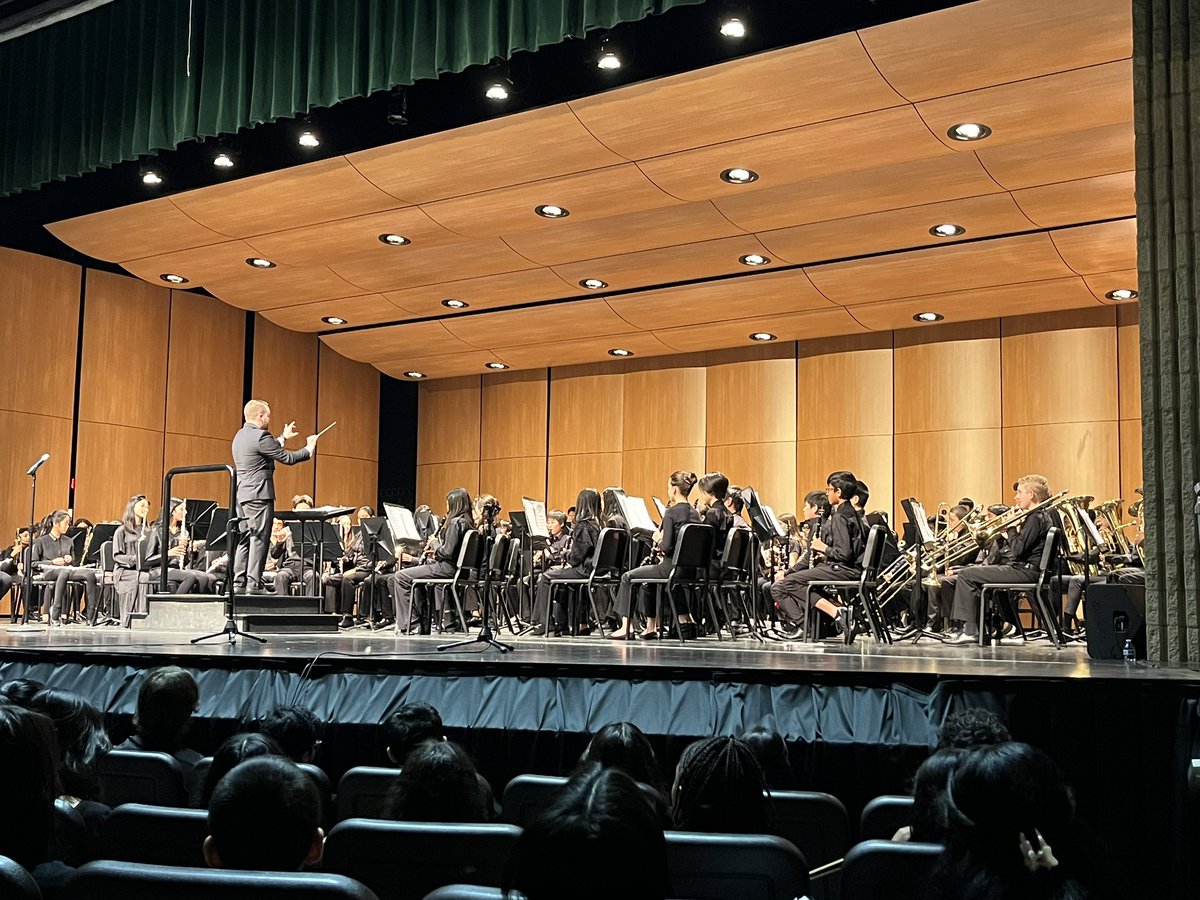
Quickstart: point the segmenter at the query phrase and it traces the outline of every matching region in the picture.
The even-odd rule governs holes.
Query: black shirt
[[[826,562],[849,568],[860,568],[865,547],[865,529],[862,515],[848,502],[842,502],[832,513],[822,531],[821,538],[827,546],[825,553]]]
[[[62,557],[73,559],[75,551],[74,541],[71,537],[65,534],[61,537],[56,539],[50,534],[46,534],[35,541],[33,545],[33,562],[45,562]]]
[[[714,539],[713,556],[714,561],[719,561],[723,555],[728,533],[733,526],[733,518],[731,513],[725,508],[723,504],[718,502],[706,509],[702,519],[703,524],[708,525],[714,529],[715,535]]]
[[[600,530],[598,522],[593,519],[577,520],[571,535],[571,541],[570,548],[566,556],[566,563],[570,566],[579,567],[586,572],[590,572],[591,564]]]
[[[551,538],[550,542],[543,552],[543,560],[548,565],[556,565],[564,561],[566,551],[571,541],[571,534],[564,527],[560,532],[558,536]]]
[[[467,532],[475,528],[471,514],[467,513],[450,520],[446,523],[441,542],[437,547],[434,554],[434,560],[441,562],[447,562],[453,565],[457,565],[461,544]]]
[[[662,537],[660,544],[664,557],[669,559],[673,554],[678,534],[684,525],[692,523],[697,523],[701,520],[698,513],[690,504],[684,503],[670,505],[662,519],[661,528]]]
[[[1028,514],[1022,521],[1020,529],[1014,538],[1010,538],[1006,548],[1000,553],[1000,562],[1009,564],[1039,567],[1050,525],[1046,515],[1043,511]]]

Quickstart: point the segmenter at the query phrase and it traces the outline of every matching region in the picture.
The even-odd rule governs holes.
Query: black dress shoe
[[[348,615],[344,615],[337,626],[341,629],[349,629],[354,627],[354,620]]]
[[[544,624],[539,623],[531,627],[527,633],[531,636],[544,636],[546,633],[546,628]]]
[[[699,633],[698,625],[694,623],[680,623],[678,627],[679,633],[683,640],[697,640]]]
[[[638,634],[638,640],[659,640],[660,636],[659,632],[656,631],[652,632],[643,632]]]

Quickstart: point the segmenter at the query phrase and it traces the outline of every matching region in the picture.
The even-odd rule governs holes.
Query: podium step
[[[252,634],[337,634],[339,617],[330,614],[314,613],[258,613],[238,615],[242,629]]]
[[[235,599],[235,616],[243,630],[267,634],[300,633],[337,633],[337,615],[320,612],[322,599],[316,596],[282,596],[271,593],[238,595]],[[147,596],[147,611],[134,617],[134,628],[201,633],[220,630],[225,621],[225,597],[221,595],[183,595],[152,593]]]

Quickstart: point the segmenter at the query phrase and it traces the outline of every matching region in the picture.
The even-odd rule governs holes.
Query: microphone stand
[[[33,588],[32,555],[34,542],[36,513],[36,496],[37,472],[44,460],[40,460],[32,466],[28,473],[32,479],[31,487],[30,543],[25,553],[25,569],[22,592],[23,596],[22,626],[28,625],[30,603],[33,598]]]
[[[495,530],[494,519],[498,506],[485,506],[483,512],[486,524],[484,536],[484,550],[482,557],[484,567],[482,583],[481,627],[476,637],[437,646],[438,651],[456,650],[477,644],[493,647],[502,653],[506,653],[514,649],[512,645],[499,641],[491,628],[492,609],[491,596],[492,566],[491,561],[492,551],[495,541]]]

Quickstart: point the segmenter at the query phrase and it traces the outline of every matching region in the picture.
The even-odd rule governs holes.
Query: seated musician
[[[18,583],[24,576],[24,564],[30,542],[30,531],[27,525],[16,530],[14,544],[0,552],[0,599],[7,595],[14,583]]]
[[[790,513],[785,513],[779,516],[779,522],[786,528],[787,535],[781,548],[786,554],[786,564],[783,568],[790,568],[796,565],[803,551],[802,534],[802,526],[795,515]],[[806,508],[808,503],[806,497]]]
[[[865,527],[862,517],[850,502],[857,490],[857,481],[851,473],[842,471],[831,474],[827,483],[826,494],[832,511],[819,536],[810,540],[806,569],[799,565],[788,571],[770,590],[771,597],[780,612],[785,627],[795,637],[803,634],[808,611],[805,600],[808,584],[815,581],[848,580],[855,578],[861,572],[863,552],[865,548]],[[849,624],[841,618],[840,607],[828,598],[822,597],[815,602],[816,609],[836,622],[842,631]],[[815,564],[814,550],[823,561]]]
[[[282,520],[274,518],[265,571],[271,572],[274,591],[278,596],[290,595],[292,584],[302,581],[305,595],[316,595],[318,580],[316,573],[312,566],[302,562],[296,547],[292,532]]]
[[[679,470],[671,475],[668,484],[668,506],[659,529],[654,536],[661,553],[659,561],[623,573],[614,609],[621,617],[621,627],[608,635],[612,639],[626,639],[630,634],[635,608],[631,578],[667,578],[671,570],[671,560],[679,533],[685,524],[700,522],[700,516],[687,500],[697,481],[695,473]],[[641,585],[636,600],[640,609],[646,613],[646,629],[638,636],[648,641],[660,638],[658,621],[652,613],[657,589],[654,585]],[[688,620],[680,629],[684,639],[696,636],[696,626]]]
[[[578,494],[576,505],[571,508],[576,510],[575,526],[568,534],[568,546],[560,566],[543,571],[538,578],[532,616],[534,624],[529,633],[535,636],[546,635],[546,618],[551,599],[553,582],[560,579],[585,578],[591,573],[591,565],[600,531],[601,499],[599,492],[590,488],[586,488]],[[560,633],[567,626],[565,609],[561,603],[556,601],[553,612],[555,633]]]
[[[332,573],[326,577],[325,582],[337,595],[336,612],[342,617],[339,623],[339,628],[350,628],[356,625],[353,615],[356,589],[370,578],[373,585],[375,572],[370,559],[366,552],[361,524],[362,520],[374,516],[373,509],[369,506],[362,506],[355,513],[360,526],[357,531],[352,530],[348,536],[343,525],[344,552],[341,561],[342,571]],[[365,620],[360,611],[359,618]]]
[[[292,497],[292,511],[301,511],[313,509],[313,499],[310,495],[304,494],[299,494]]]
[[[936,633],[942,632],[952,608],[954,592],[957,581],[957,572],[965,566],[981,564],[986,558],[987,550],[981,549],[956,561],[952,561],[945,571],[937,573],[938,586],[929,588],[926,592],[928,605],[926,630]],[[946,526],[941,536],[948,540],[959,536],[964,529],[963,521],[970,511],[966,505],[960,503],[950,508],[946,516]]]
[[[75,549],[73,540],[66,534],[71,525],[71,514],[64,510],[56,510],[51,516],[51,527],[49,532],[33,542],[31,558],[35,568],[41,568],[41,572],[36,575],[35,581],[54,585],[47,598],[49,625],[56,626],[67,624],[62,612],[68,583],[83,583],[85,591],[87,606],[90,610],[98,610],[99,586],[97,572],[94,568],[74,566]]]
[[[1106,540],[1106,546],[1095,553],[1089,558],[1090,583],[1145,585],[1145,570],[1136,548],[1143,536],[1139,534],[1134,534],[1129,543],[1134,552],[1125,554],[1110,527],[1107,519],[1102,516],[1095,516],[1094,510],[1087,510],[1085,514],[1092,515],[1101,534]],[[1065,577],[1066,599],[1064,610],[1068,632],[1077,633],[1083,628],[1086,609],[1081,609],[1083,599],[1085,577],[1082,573]]]
[[[212,593],[217,579],[194,564],[192,540],[186,526],[186,501],[171,498],[171,509],[168,527],[170,538],[166,555],[168,563],[168,583],[173,586],[175,594]],[[157,569],[152,574],[152,581],[158,577]]]
[[[989,583],[1035,583],[1038,577],[1040,561],[1051,522],[1049,514],[1043,510],[1033,512],[1025,516],[1016,535],[1006,539],[1006,544],[999,552],[997,564],[967,566],[959,571],[955,588],[951,618],[962,623],[962,631],[950,639],[947,643],[967,643],[979,640],[979,605],[982,586]],[[1016,482],[1014,502],[1020,510],[1029,510],[1049,498],[1050,494],[1046,479],[1039,475],[1025,475]],[[1010,606],[1005,612],[1011,622],[1015,617]]]
[[[566,514],[563,510],[553,509],[546,513],[547,528],[550,538],[546,547],[534,551],[532,557],[534,572],[523,576],[516,587],[518,618],[523,622],[532,622],[533,593],[537,572],[547,570],[564,564],[566,555],[570,542],[570,535],[566,528]]]
[[[725,507],[733,519],[733,527],[741,529],[750,530],[751,526],[745,515],[746,504],[742,494],[742,487],[730,485],[724,503]]]
[[[699,481],[701,522],[713,528],[714,532],[713,557],[710,563],[709,577],[713,584],[719,584],[723,576],[721,564],[729,531],[733,528],[733,517],[725,505],[728,494],[728,478],[719,472],[710,472],[701,477]],[[681,624],[693,624],[691,615],[682,611],[679,618]]]
[[[451,490],[446,496],[447,513],[439,532],[428,539],[428,546],[432,551],[432,561],[428,564],[403,568],[386,578],[386,583],[391,593],[397,624],[409,633],[419,633],[422,610],[414,608],[412,593],[414,580],[424,578],[450,578],[455,574],[461,545],[466,535],[474,526],[471,508],[471,497],[464,487]]]

